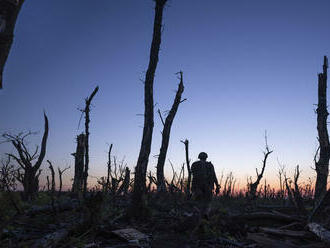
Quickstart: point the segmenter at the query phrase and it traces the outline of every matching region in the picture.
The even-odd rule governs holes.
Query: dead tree
[[[85,115],[85,165],[84,172],[83,189],[84,195],[86,194],[87,190],[87,183],[89,164],[89,130],[90,116],[89,118],[90,110],[90,105],[93,98],[98,91],[99,87],[97,86],[89,97],[85,99],[85,107],[84,111]]]
[[[134,216],[139,217],[143,211],[144,207],[143,199],[146,189],[146,178],[147,168],[150,152],[152,140],[152,136],[154,124],[154,109],[153,90],[154,78],[157,65],[159,52],[161,41],[161,37],[162,21],[163,11],[165,4],[168,0],[155,0],[156,4],[155,9],[153,36],[150,52],[150,56],[149,63],[145,78],[144,87],[144,125],[141,145],[138,160],[135,169],[134,187],[133,192],[131,204],[128,210],[128,214],[133,217]]]
[[[180,81],[173,104],[164,122],[161,113],[159,109],[158,112],[163,123],[162,140],[160,151],[158,158],[157,167],[157,188],[158,192],[162,192],[166,191],[166,187],[164,177],[164,166],[166,158],[167,151],[169,143],[171,128],[174,119],[180,104],[182,102],[186,99],[182,100],[181,99],[181,97],[184,90],[183,79],[183,72],[181,71],[179,72],[180,76]]]
[[[0,3],[0,89],[2,89],[3,81],[3,72],[5,64],[7,59],[13,42],[14,36],[14,30],[17,18],[21,8],[25,0],[1,0]]]
[[[258,169],[256,168],[257,179],[256,180],[254,183],[250,183],[249,185],[249,189],[250,199],[253,200],[256,198],[256,194],[257,188],[261,180],[262,179],[266,164],[268,156],[274,151],[272,151],[270,150],[267,143],[267,136],[265,133],[265,145],[266,147],[264,152],[264,156],[262,168],[260,175],[258,172]]]
[[[291,186],[292,180],[290,180],[290,179],[286,177],[286,173],[284,171],[284,179],[287,193],[289,201],[291,204],[295,205],[294,198]]]
[[[190,196],[190,192],[191,178],[191,170],[190,166],[189,151],[189,143],[188,139],[185,139],[185,141],[181,141],[185,146],[185,151],[186,163],[188,175],[186,190],[186,194],[189,196]]]
[[[55,198],[54,200],[55,194],[55,186],[56,188],[55,179],[55,172],[52,164],[49,159],[48,161],[47,159],[48,165],[49,163],[49,168],[51,171],[51,179],[52,177],[51,186],[51,203],[53,210],[55,210],[55,206],[54,204]]]
[[[3,134],[3,136],[7,141],[12,143],[16,150],[19,156],[12,154],[7,154],[11,157],[17,162],[20,167],[24,171],[23,175],[18,169],[17,179],[23,184],[24,190],[24,200],[32,200],[36,195],[38,191],[39,187],[39,177],[41,172],[40,167],[45,156],[46,152],[46,148],[48,133],[48,118],[44,112],[44,132],[41,144],[41,150],[38,156],[38,145],[33,153],[30,153],[26,145],[25,140],[26,137],[32,134],[31,131],[25,134],[21,133],[17,135]],[[37,159],[37,160],[33,166],[33,161]]]
[[[297,165],[295,170],[294,177],[294,185],[295,187],[293,192],[295,205],[298,211],[302,214],[306,214],[306,210],[303,203],[303,199],[301,195],[298,183],[298,179],[300,175],[299,165]]]
[[[106,190],[107,192],[110,187],[110,183],[111,169],[111,153],[113,145],[112,143],[109,148],[108,155],[107,171],[107,179],[106,186]]]
[[[327,119],[328,115],[327,106],[327,96],[326,92],[327,88],[327,76],[328,60],[326,56],[324,56],[323,73],[318,74],[318,106],[316,111],[317,115],[317,121],[318,139],[320,148],[319,155],[319,159],[315,164],[317,176],[315,187],[315,200],[318,201],[323,194],[325,194],[327,187],[327,180],[329,168],[330,148],[329,137],[327,127]]]
[[[17,187],[16,181],[14,165],[12,164],[11,163],[11,158],[9,155],[6,160],[1,160],[0,171],[0,192],[7,192],[7,193],[9,200],[14,207],[17,212],[21,214],[21,211],[18,205],[15,200],[12,192],[16,190],[16,185]]]
[[[279,167],[278,173],[279,183],[280,188],[279,191],[279,197],[282,199],[284,199],[285,194],[284,185],[283,177],[284,175],[285,166],[283,165],[278,161]]]
[[[51,180],[52,178],[51,183],[51,192],[54,193],[55,191],[56,184],[55,181],[55,172],[52,164],[49,159],[48,161],[47,159],[48,165],[49,163],[49,168],[51,172]]]
[[[62,191],[62,176],[65,171],[71,168],[69,167],[71,166],[67,167],[62,170],[58,167],[59,183],[59,187],[58,196],[60,196]]]
[[[47,174],[46,178],[47,182],[47,192],[51,191],[50,190],[50,184],[49,177]]]
[[[82,191],[83,179],[84,164],[85,148],[85,143],[86,137],[85,139],[85,134],[81,133],[83,134],[78,135],[77,138],[77,143],[76,152],[72,154],[75,158],[75,168],[74,177],[73,181],[72,192],[76,193]]]
[[[5,191],[9,191],[7,192],[14,191],[16,188],[16,179],[15,175],[16,173],[14,167],[14,166],[11,162],[11,158],[9,155],[6,160],[2,159],[1,161],[0,170],[0,192]]]
[[[130,181],[130,171],[128,167],[126,167],[125,172],[125,176],[123,181],[117,192],[118,195],[122,194],[127,195],[129,187]]]

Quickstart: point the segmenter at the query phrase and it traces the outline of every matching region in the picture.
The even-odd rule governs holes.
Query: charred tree
[[[328,60],[326,56],[324,56],[323,73],[318,74],[318,106],[316,111],[317,115],[317,124],[319,147],[320,147],[319,154],[319,159],[315,164],[317,176],[315,187],[315,194],[314,196],[316,201],[320,200],[321,196],[326,193],[327,185],[327,180],[329,168],[330,149],[329,138],[327,127],[327,118],[329,114],[327,110],[327,96],[326,92],[327,88],[327,76]]]
[[[164,176],[164,166],[169,143],[170,135],[172,124],[180,104],[182,102],[181,97],[184,90],[183,79],[183,75],[182,71],[179,72],[180,76],[180,81],[173,104],[165,120],[165,122],[163,122],[162,141],[160,151],[158,158],[157,167],[157,188],[158,192],[162,192],[166,191],[166,188]],[[161,118],[163,121],[160,110],[158,110],[158,112]]]
[[[265,142],[266,147],[264,152],[264,156],[262,168],[260,175],[258,172],[258,169],[256,168],[257,179],[256,180],[254,183],[250,183],[249,186],[249,190],[250,198],[251,200],[255,200],[256,196],[257,188],[261,180],[262,179],[266,164],[268,156],[274,151],[272,151],[270,150],[267,143],[267,135],[265,135]]]
[[[90,110],[90,105],[93,98],[98,91],[99,87],[97,86],[89,97],[85,99],[85,107],[84,111],[85,115],[85,163],[84,172],[83,191],[84,195],[86,194],[87,190],[87,183],[89,164],[89,130],[90,116],[89,118]]]
[[[33,153],[30,153],[26,145],[25,140],[26,137],[32,134],[31,132],[25,134],[21,133],[15,136],[8,134],[4,134],[3,136],[7,141],[12,143],[16,150],[19,156],[12,154],[7,154],[11,157],[17,162],[20,167],[25,172],[22,174],[19,169],[17,172],[17,178],[23,185],[24,190],[23,199],[26,200],[32,200],[36,195],[39,189],[39,177],[41,172],[40,167],[44,158],[46,153],[46,149],[48,134],[48,118],[44,112],[44,132],[41,144],[41,150],[38,156],[38,145]],[[34,160],[38,160],[34,164],[33,163]]]
[[[186,194],[187,194],[189,198],[190,196],[191,180],[191,170],[190,166],[189,151],[189,142],[187,138],[185,141],[181,141],[185,146],[185,151],[186,163],[188,175],[186,190]]]
[[[17,18],[21,8],[25,0],[0,0],[0,90],[3,86],[3,72],[5,64],[7,59],[13,42],[14,36],[14,30]]]
[[[146,175],[152,140],[152,136],[154,124],[154,111],[153,90],[154,78],[157,65],[159,52],[161,41],[161,34],[163,11],[165,4],[168,0],[155,0],[156,4],[155,9],[154,25],[153,32],[153,37],[150,52],[150,56],[148,68],[146,74],[144,85],[144,104],[145,108],[144,113],[144,125],[141,145],[138,160],[135,169],[134,187],[133,192],[131,204],[128,210],[128,214],[133,217],[133,216],[137,217],[141,216],[144,206],[143,200],[146,189]]]
[[[52,164],[49,159],[48,161],[47,159],[48,165],[49,163],[49,168],[51,172],[51,180],[52,178],[51,183],[51,191],[53,195],[55,192],[55,186],[56,188],[55,179],[55,172]]]
[[[75,158],[75,168],[74,177],[73,181],[72,192],[77,193],[82,191],[83,179],[84,164],[85,148],[85,143],[86,137],[85,139],[85,134],[81,133],[83,134],[78,135],[77,138],[77,143],[76,152],[72,154]]]
[[[62,185],[63,187],[62,180],[62,176],[64,172],[70,168],[71,167],[67,167],[62,170],[58,167],[59,183],[59,187],[58,196],[60,196],[62,191]]]
[[[47,192],[51,191],[50,190],[50,184],[49,177],[47,174],[46,178],[47,182]]]
[[[286,173],[284,173],[284,178],[287,194],[289,201],[291,204],[295,205],[295,203],[293,194],[292,190],[293,191],[291,187],[292,180],[290,180],[290,179],[286,177]]]
[[[110,183],[111,171],[111,153],[113,145],[112,143],[109,148],[108,155],[107,171],[107,178],[106,187],[106,191],[108,191],[110,187]]]
[[[295,205],[297,209],[301,214],[305,215],[307,213],[304,205],[302,196],[301,195],[298,183],[298,179],[300,175],[299,165],[298,164],[295,170],[294,177],[294,190],[293,192]]]
[[[52,178],[51,183],[51,204],[54,211],[55,211],[55,204],[54,206],[55,201],[54,196],[55,198],[55,186],[56,188],[55,181],[55,173],[54,168],[51,162],[49,161],[51,160],[47,160],[48,164],[49,164],[49,168],[51,172],[51,180]]]

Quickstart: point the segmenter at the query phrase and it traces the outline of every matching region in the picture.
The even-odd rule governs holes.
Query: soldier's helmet
[[[200,154],[199,152],[198,158],[201,160],[206,160],[208,156],[207,153],[203,152],[201,152]]]

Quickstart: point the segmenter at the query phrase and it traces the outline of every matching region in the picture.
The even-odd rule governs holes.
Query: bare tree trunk
[[[55,172],[52,164],[48,159],[47,161],[49,164],[49,168],[51,171],[51,180],[52,178],[51,185],[51,204],[54,211],[55,212],[54,198],[55,196]]]
[[[164,177],[164,166],[166,158],[167,151],[169,143],[171,127],[176,114],[180,103],[182,102],[181,99],[182,94],[184,90],[183,81],[183,74],[180,70],[180,81],[172,107],[165,120],[165,123],[163,123],[162,140],[160,151],[158,158],[157,169],[157,188],[158,192],[162,192],[166,191],[166,187]],[[161,113],[159,109],[158,112],[161,117]]]
[[[108,191],[110,187],[110,183],[111,169],[111,152],[113,145],[112,143],[109,148],[108,155],[107,171],[107,178],[106,187],[106,191]]]
[[[67,167],[62,170],[58,167],[59,179],[59,187],[58,196],[60,196],[62,191],[62,176],[65,171],[71,167]]]
[[[187,138],[185,141],[181,141],[183,144],[184,142],[185,148],[185,153],[186,161],[188,176],[187,184],[186,193],[188,196],[189,198],[190,196],[191,180],[191,170],[190,166],[189,151],[189,142]]]
[[[49,176],[46,177],[47,181],[47,190],[49,193],[50,189],[50,185]]]
[[[2,89],[3,79],[3,73],[4,67],[10,51],[14,36],[14,30],[17,18],[21,8],[25,0],[20,0],[16,1],[12,0],[1,0],[0,3],[0,89]]]
[[[298,179],[300,175],[299,166],[298,164],[295,170],[294,179],[294,184],[295,188],[293,192],[296,207],[301,214],[305,215],[307,213],[303,203],[303,198],[302,198],[298,184]]]
[[[256,198],[256,194],[257,188],[261,180],[262,179],[266,164],[268,156],[274,151],[270,151],[267,142],[267,137],[265,134],[266,151],[264,153],[264,157],[262,169],[261,173],[259,174],[257,169],[256,168],[257,178],[255,182],[250,184],[249,187],[250,199],[253,200]]]
[[[288,196],[289,202],[294,205],[295,205],[295,204],[292,191],[291,186],[290,187],[291,183],[290,184],[289,186],[288,181],[289,180],[286,176],[286,174],[284,174],[284,176],[285,184]]]
[[[85,139],[85,134],[81,134],[77,136],[77,143],[76,152],[72,154],[75,158],[75,170],[73,183],[72,190],[74,193],[81,192],[84,178],[83,177],[84,165],[85,147],[85,143],[86,137]]]
[[[98,91],[99,87],[97,86],[89,97],[85,101],[85,111],[84,109],[85,115],[85,158],[84,178],[83,185],[83,191],[85,197],[87,190],[87,183],[89,164],[89,125],[90,119],[89,115],[90,111],[90,105],[93,98]]]
[[[145,107],[144,116],[144,124],[143,133],[139,156],[135,170],[134,186],[131,204],[128,211],[129,215],[139,217],[144,209],[143,200],[146,189],[146,176],[148,161],[150,153],[154,123],[154,112],[153,89],[154,77],[158,61],[158,58],[161,41],[161,35],[162,19],[164,6],[167,0],[155,0],[156,4],[155,11],[154,24],[153,37],[150,52],[150,56],[149,63],[144,84],[145,85],[144,92],[144,103]]]
[[[330,149],[329,139],[327,127],[327,119],[328,115],[327,106],[327,97],[326,93],[327,87],[327,76],[328,60],[326,56],[324,56],[323,73],[318,74],[318,107],[316,111],[317,113],[317,126],[318,134],[319,138],[318,139],[320,147],[320,154],[319,159],[316,163],[316,170],[317,176],[315,188],[315,200],[318,201],[323,194],[325,194],[327,186],[327,180],[329,167]]]

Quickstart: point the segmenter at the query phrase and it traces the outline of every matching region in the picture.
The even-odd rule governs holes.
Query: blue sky
[[[303,178],[315,175],[311,169],[314,153],[317,147],[316,117],[313,104],[317,103],[317,73],[322,70],[323,55],[329,55],[330,45],[330,2],[326,0],[308,1],[295,0],[287,1],[238,0],[232,1],[171,0],[165,9],[163,21],[164,25],[159,62],[156,73],[154,91],[155,111],[159,108],[163,111],[170,109],[178,82],[175,73],[183,70],[185,89],[183,96],[189,100],[181,104],[172,127],[168,157],[178,169],[184,161],[184,147],[180,140],[186,138],[190,139],[190,154],[193,161],[201,150],[207,152],[218,173],[233,171],[235,177],[240,178],[240,186],[245,186],[246,176],[255,176],[255,166],[260,167],[264,148],[264,131],[268,130],[268,143],[274,150],[264,174],[272,181],[278,168],[277,159],[287,165],[288,175],[293,174],[294,165],[301,164]],[[141,81],[147,68],[153,26],[154,4],[151,0],[140,1],[126,0],[120,1],[62,0],[52,1],[30,0],[23,5],[15,30],[15,40],[4,71],[4,89],[0,91],[0,133],[7,131],[14,133],[24,130],[40,131],[39,135],[31,139],[31,147],[40,142],[43,129],[43,109],[48,114],[50,129],[46,158],[51,160],[57,166],[72,165],[67,177],[72,177],[74,160],[70,154],[75,150],[75,136],[83,130],[83,123],[78,127],[80,112],[76,109],[84,107],[84,98],[90,94],[97,84],[100,88],[93,102],[90,127],[90,174],[96,176],[105,175],[108,143],[114,143],[113,154],[120,159],[124,157],[129,167],[133,169],[137,160],[142,134],[143,114],[143,85]],[[155,114],[155,126],[149,168],[153,170],[157,162],[153,156],[159,152],[161,137],[161,122]],[[0,155],[13,150],[9,145],[1,144]],[[166,173],[170,176],[170,165],[166,163]],[[43,176],[48,172],[45,162]]]

